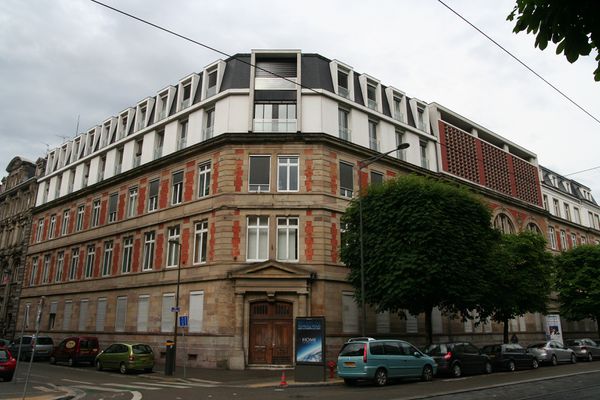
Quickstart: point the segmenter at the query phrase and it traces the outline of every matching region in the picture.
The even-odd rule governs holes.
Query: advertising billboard
[[[325,347],[325,321],[324,317],[296,317],[296,364],[315,365],[324,365]]]

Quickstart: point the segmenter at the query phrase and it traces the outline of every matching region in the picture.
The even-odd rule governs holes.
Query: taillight
[[[130,360],[128,361],[134,361],[135,359],[135,355],[131,354],[128,359]]]
[[[452,356],[452,353],[451,352],[447,352],[443,357],[444,360],[450,360]]]
[[[364,346],[363,355],[363,362],[366,363],[367,363],[367,356],[368,350],[368,346],[365,342]]]

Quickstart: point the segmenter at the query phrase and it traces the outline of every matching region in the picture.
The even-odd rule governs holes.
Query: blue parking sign
[[[183,316],[179,316],[179,327],[188,327],[189,317],[186,315],[181,315]]]

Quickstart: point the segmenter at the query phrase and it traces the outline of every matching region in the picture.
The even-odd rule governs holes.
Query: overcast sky
[[[231,54],[266,48],[299,49],[342,61],[361,73],[366,73],[425,102],[437,102],[537,154],[541,164],[563,174],[600,166],[600,125],[567,101],[435,0],[344,1],[255,1],[105,0],[109,4]],[[15,155],[20,155],[33,161],[75,134],[79,115],[79,132],[83,132],[192,72],[198,72],[214,60],[225,57],[162,32],[85,0],[1,0],[0,8],[0,168],[4,169]],[[511,33],[513,24],[505,19],[513,8],[514,0],[445,0],[449,5],[491,36],[594,115],[600,118],[600,83],[595,83],[592,74],[596,64],[591,56],[570,64],[550,48],[543,52],[533,47],[534,36]],[[571,177],[593,189],[596,199],[600,198],[600,168]]]

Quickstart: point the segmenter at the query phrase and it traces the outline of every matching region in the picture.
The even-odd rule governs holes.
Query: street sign
[[[183,316],[179,316],[179,327],[188,327],[189,319],[190,318],[186,315],[181,315]]]
[[[176,313],[180,312],[180,307],[171,307],[171,312],[178,312]]]

